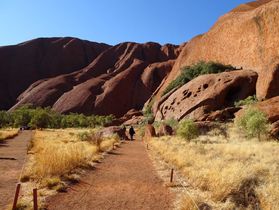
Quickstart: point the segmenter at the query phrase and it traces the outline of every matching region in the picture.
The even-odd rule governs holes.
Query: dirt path
[[[18,181],[22,167],[23,166],[27,151],[27,144],[31,138],[32,132],[30,131],[22,131],[17,137],[8,140],[0,141],[0,196],[0,209],[4,209],[6,205],[12,203],[16,185]]]
[[[97,165],[95,170],[93,171],[84,178],[82,182],[75,186],[66,193],[61,193],[53,197],[48,200],[48,209],[51,210],[71,209],[86,210],[105,210],[109,209],[114,210],[119,210],[123,209],[128,210],[163,210],[172,209],[172,201],[173,196],[163,184],[161,179],[159,178],[146,151],[143,143],[138,141],[126,142],[112,154],[107,156],[102,163]]]

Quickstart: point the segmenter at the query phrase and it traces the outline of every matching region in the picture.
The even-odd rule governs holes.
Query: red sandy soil
[[[173,209],[172,205],[174,196],[167,188],[163,186],[163,182],[158,176],[146,151],[144,144],[139,141],[135,141],[131,142],[126,142],[123,144],[104,159],[102,163],[98,164],[94,170],[84,177],[80,183],[69,189],[67,193],[60,193],[48,199],[47,204],[47,209],[52,210],[72,209],[87,210],[104,210],[108,209],[115,210],[127,209],[132,210],[162,210]]]
[[[22,131],[16,138],[0,141],[0,198],[0,209],[4,209],[8,204],[12,203],[15,191],[16,184],[18,181],[21,171],[22,167],[24,164],[25,158],[27,154],[27,147],[28,143],[31,138],[32,131]]]

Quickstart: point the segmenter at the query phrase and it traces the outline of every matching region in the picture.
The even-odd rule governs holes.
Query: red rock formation
[[[257,102],[257,107],[266,114],[270,122],[273,123],[279,120],[279,96],[266,100],[258,103]]]
[[[11,109],[15,109],[23,104],[30,103],[37,106],[51,106],[55,110],[62,113],[76,112],[87,114],[95,114],[104,115],[113,114],[118,117],[122,116],[128,111],[133,108],[139,110],[161,83],[161,82],[169,73],[179,52],[178,47],[173,45],[168,45],[162,46],[156,43],[149,43],[144,44],[130,43],[123,43],[109,48],[103,52],[86,67],[78,71],[49,79],[39,81],[30,86],[27,90],[18,97],[18,103]]]
[[[163,123],[162,123],[159,128],[157,134],[158,132],[158,136],[160,136],[173,135],[173,131],[172,127]]]
[[[257,73],[249,70],[240,70],[236,71],[232,71],[215,74],[202,75],[194,79],[175,91],[170,93],[164,97],[155,105],[157,108],[155,119],[157,120],[172,119],[172,118],[180,120],[186,117],[197,120],[201,120],[211,112],[233,105],[235,101],[247,98],[246,97],[255,93],[255,89],[257,78]]]
[[[260,75],[257,84],[257,96],[260,98],[268,98],[279,95],[279,88],[275,88],[278,83],[278,67],[276,67],[279,63],[279,0],[261,0],[241,5],[230,12],[221,17],[208,32],[203,35],[199,35],[187,43],[180,54],[165,84],[161,89],[160,93],[164,90],[167,85],[180,73],[180,69],[184,66],[193,64],[201,60],[220,62],[224,64],[229,64],[246,69],[253,69]]]
[[[150,138],[155,137],[156,137],[156,132],[154,126],[150,124],[147,124],[145,127],[144,137],[142,137],[146,140],[150,140]]]
[[[0,48],[0,109],[8,109],[16,102],[16,98],[33,83],[39,80],[72,72],[80,69],[86,66],[102,52],[110,46],[105,44],[101,44],[82,40],[75,38],[68,37],[66,38],[41,38],[22,43],[17,45],[1,47]],[[36,82],[35,86],[40,82]],[[41,99],[45,101],[49,99]]]
[[[254,106],[256,107],[260,110],[265,113],[268,119],[268,120],[272,125],[272,129],[271,133],[274,135],[278,136],[279,132],[279,96],[277,96],[261,102],[259,102]],[[241,115],[242,115],[245,110],[246,109],[242,109],[236,113],[235,116],[237,117]]]

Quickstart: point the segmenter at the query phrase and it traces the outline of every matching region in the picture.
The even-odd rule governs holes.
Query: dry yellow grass
[[[279,143],[272,141],[260,142],[255,139],[246,140],[236,129],[231,126],[229,128],[229,135],[227,139],[220,135],[218,136],[213,135],[201,136],[197,138],[194,142],[188,142],[178,137],[169,137],[153,138],[150,142],[153,149],[166,161],[181,171],[182,175],[189,180],[189,182],[193,187],[205,192],[206,196],[203,202],[213,204],[214,209],[235,209],[235,207],[249,207],[247,200],[255,200],[250,202],[250,209],[253,203],[259,203],[262,210],[276,210],[279,206]],[[194,205],[186,199],[184,205],[184,209],[193,209],[187,203]],[[193,194],[193,199],[196,199]]]
[[[63,130],[50,130],[36,131],[33,138],[32,142],[33,146],[30,152],[30,163],[28,168],[27,166],[26,172],[30,174],[30,176],[37,179],[41,179],[47,177],[59,176],[68,174],[74,169],[78,167],[86,167],[92,164],[93,161],[100,159],[99,148],[95,145],[87,141],[83,141],[79,139],[78,134],[89,130],[83,129],[65,129]],[[104,139],[101,144],[102,151],[106,151],[112,149],[113,145],[116,141],[115,139]]]
[[[32,209],[32,195],[30,193],[34,187],[39,188],[39,197],[40,207],[44,206],[45,197],[52,195],[57,191],[61,192],[66,190],[67,183],[74,183],[80,181],[80,176],[84,171],[79,168],[91,167],[95,161],[99,160],[104,157],[101,152],[109,151],[113,149],[113,145],[118,143],[118,138],[114,137],[103,139],[100,141],[100,145],[94,144],[94,141],[87,140],[80,138],[81,134],[94,132],[96,130],[82,129],[48,129],[44,130],[36,130],[34,134],[28,154],[28,160],[21,178],[22,181],[28,181],[22,184],[22,196],[19,202],[25,206],[23,209]]]
[[[0,129],[0,140],[3,140],[15,137],[17,134],[18,136],[19,129],[11,128],[7,128],[5,129]]]

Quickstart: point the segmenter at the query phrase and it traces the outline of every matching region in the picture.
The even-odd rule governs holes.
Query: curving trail
[[[2,141],[0,141],[0,209],[4,209],[8,204],[12,203],[15,191],[16,184],[18,181],[25,158],[27,154],[27,147],[28,143],[31,139],[32,135],[32,131],[24,131],[14,138]]]
[[[88,210],[104,210],[108,209],[115,210],[127,209],[132,210],[163,210],[172,209],[173,196],[166,187],[163,186],[163,182],[158,176],[146,151],[144,144],[139,141],[134,141],[132,142],[125,142],[116,150],[105,158],[102,163],[97,165],[95,170],[91,172],[83,178],[82,182],[76,185],[66,193],[60,193],[48,199],[48,209],[51,210],[71,209]]]

